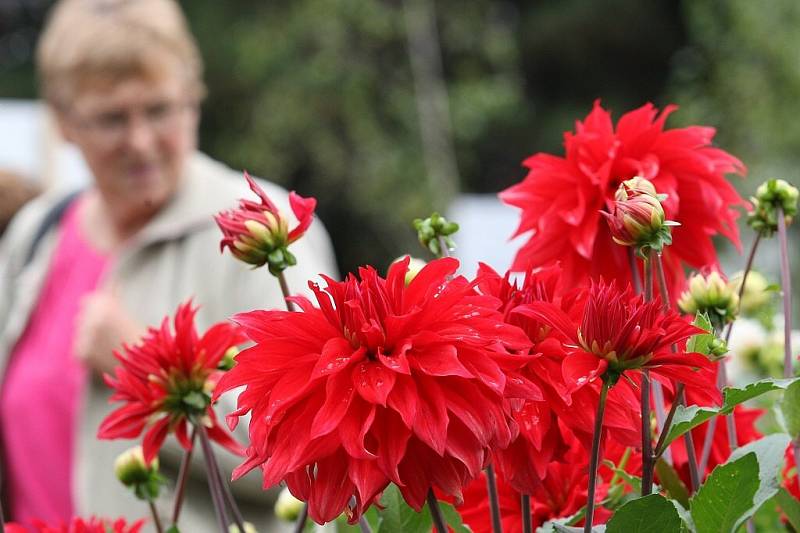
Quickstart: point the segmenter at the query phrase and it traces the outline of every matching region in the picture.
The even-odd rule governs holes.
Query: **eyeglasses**
[[[197,106],[192,102],[163,100],[135,109],[119,109],[91,114],[86,116],[74,115],[76,125],[92,136],[92,140],[108,146],[120,143],[126,136],[130,128],[136,121],[140,120],[156,135],[174,134],[189,111],[196,110]]]

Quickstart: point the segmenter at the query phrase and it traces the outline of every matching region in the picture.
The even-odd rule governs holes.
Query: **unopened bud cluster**
[[[446,255],[446,251],[454,248],[455,244],[450,236],[460,229],[457,223],[448,221],[438,213],[434,213],[426,219],[414,219],[413,226],[417,233],[420,244],[438,257]],[[443,242],[446,249],[442,249],[442,242]]]
[[[785,223],[790,224],[793,218],[797,213],[798,189],[782,179],[770,179],[759,186],[751,200],[754,209],[748,216],[748,224],[756,231],[763,236],[768,237],[772,236],[778,229],[778,207],[783,211]]]
[[[719,272],[714,271],[707,275],[695,274],[690,278],[687,290],[682,293],[678,301],[679,308],[685,313],[693,315],[699,312],[706,313],[711,321],[717,328],[724,324],[734,320],[738,311],[739,299],[736,285],[725,280]]]
[[[667,220],[661,202],[666,196],[657,194],[656,190],[652,183],[641,177],[635,177],[623,182],[615,193],[615,200],[613,204],[611,213],[601,212],[606,218],[611,232],[612,238],[617,244],[634,247],[641,257],[646,258],[651,250],[659,252],[672,242],[670,226],[674,226],[678,224]]]

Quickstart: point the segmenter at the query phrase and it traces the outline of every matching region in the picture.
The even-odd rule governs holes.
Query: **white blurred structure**
[[[89,172],[78,150],[72,146],[61,141],[51,118],[41,102],[33,100],[0,99],[0,169],[10,171],[32,179],[43,187],[75,188],[87,182],[90,176]]]

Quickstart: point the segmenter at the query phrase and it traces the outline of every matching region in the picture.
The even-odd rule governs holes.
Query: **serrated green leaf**
[[[688,489],[678,475],[674,468],[661,457],[656,463],[655,468],[660,484],[670,498],[676,500],[684,507],[689,507],[689,496]]]
[[[775,498],[776,501],[792,526],[796,531],[800,531],[800,501],[797,500],[783,488],[780,488]]]
[[[800,378],[776,379],[769,378],[750,384],[743,388],[725,388],[723,392],[723,404],[720,408],[692,406],[678,406],[664,444],[665,447],[687,432],[717,415],[725,415],[731,413],[736,406],[740,404],[769,392],[788,388],[791,384],[800,381]]]
[[[780,403],[780,410],[782,415],[782,419],[785,431],[789,434],[792,439],[796,439],[800,438],[800,380],[788,386]]]
[[[439,504],[444,519],[449,527],[456,533],[471,533],[472,531],[469,527],[464,524],[461,516],[457,510],[450,504],[440,501]]]
[[[673,533],[681,530],[682,521],[676,508],[665,498],[658,494],[652,494],[647,496],[630,501],[616,511],[607,524],[606,533]]]
[[[384,491],[381,503],[385,508],[380,513],[381,518],[378,533],[394,533],[398,532],[409,533],[430,533],[432,526],[432,520],[429,509],[426,505],[419,514],[407,505],[396,485],[390,484]]]
[[[167,529],[165,533],[180,533],[180,531],[176,525],[172,525],[169,529]]]
[[[703,485],[690,501],[691,513],[697,533],[731,533],[735,532],[746,513],[752,506],[754,497],[759,487],[758,473],[759,473],[758,461],[755,453],[751,452],[737,460],[716,467]]]

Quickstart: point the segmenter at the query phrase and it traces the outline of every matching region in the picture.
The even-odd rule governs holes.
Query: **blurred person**
[[[0,236],[1,238],[8,225],[15,214],[29,201],[38,195],[41,191],[39,187],[31,181],[13,172],[6,170],[0,170]]]
[[[40,40],[37,59],[42,92],[64,138],[79,148],[93,175],[93,182],[83,191],[49,191],[20,211],[0,245],[0,253],[7,258],[0,273],[0,429],[2,436],[4,495],[11,520],[26,522],[35,517],[47,521],[68,520],[71,514],[139,517],[148,515],[146,504],[134,499],[113,475],[113,461],[132,441],[98,441],[95,436],[100,422],[109,411],[108,390],[98,377],[116,364],[112,352],[124,342],[135,342],[148,325],[156,325],[190,296],[199,307],[198,327],[201,331],[239,311],[284,306],[278,282],[264,270],[254,272],[219,249],[220,234],[211,216],[250,194],[241,175],[196,151],[199,108],[204,92],[201,58],[178,4],[172,0],[61,0],[55,4]],[[307,280],[319,273],[337,274],[328,236],[318,220],[293,248],[299,265],[285,271],[289,285],[296,292],[307,289]],[[190,485],[180,528],[190,532],[216,531],[204,477]],[[284,213],[289,213],[287,192],[272,183],[260,184]],[[176,447],[162,452],[162,464],[176,464],[181,455]],[[224,397],[219,408],[223,414],[234,410],[233,399]],[[258,514],[244,512],[249,520],[267,516],[263,503]],[[229,455],[222,466],[229,469],[240,461]],[[247,479],[232,485],[246,493]],[[164,514],[172,499],[161,498]]]

